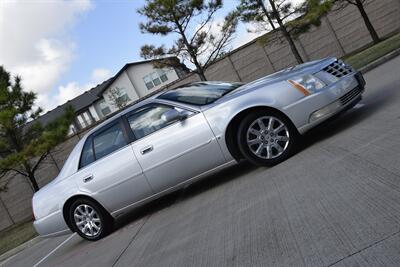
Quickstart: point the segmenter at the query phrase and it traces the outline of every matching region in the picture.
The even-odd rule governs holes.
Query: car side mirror
[[[162,114],[161,119],[165,121],[166,122],[170,122],[174,121],[181,120],[185,119],[187,116],[188,115],[183,112],[179,112],[179,111],[175,109],[171,109]]]

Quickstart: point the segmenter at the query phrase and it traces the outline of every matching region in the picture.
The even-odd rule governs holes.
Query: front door
[[[131,145],[136,156],[154,192],[160,192],[174,186],[226,162],[218,144],[204,116],[201,112],[190,111],[163,104],[153,103],[134,111],[126,116],[129,125],[132,130],[134,135],[137,140]],[[167,122],[162,119],[162,114],[172,109],[176,109],[181,112],[185,112],[188,116],[183,120],[178,120]]]

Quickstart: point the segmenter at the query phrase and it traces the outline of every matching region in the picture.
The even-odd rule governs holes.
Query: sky
[[[162,37],[140,32],[139,23],[146,20],[135,11],[144,5],[144,0],[133,0],[129,1],[115,0],[18,0],[0,0],[0,64],[13,75],[18,75],[22,77],[24,89],[36,92],[38,96],[38,105],[46,110],[50,110],[58,105],[62,104],[116,74],[126,63],[143,60],[140,56],[140,47],[145,44],[164,45],[168,46],[173,43],[175,36]],[[247,32],[249,25],[240,24],[230,47],[235,48],[255,38],[260,34]],[[237,5],[238,0],[225,0],[223,8],[217,13],[216,20],[220,19]]]

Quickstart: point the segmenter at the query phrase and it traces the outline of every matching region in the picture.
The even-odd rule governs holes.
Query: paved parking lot
[[[400,266],[400,56],[364,75],[367,81],[367,91],[361,104],[339,118],[322,125],[305,136],[302,150],[284,163],[269,169],[253,167],[245,163],[235,166],[185,189],[152,203],[119,223],[118,230],[98,242],[87,242],[75,235],[43,240],[3,263],[6,266],[291,266]]]

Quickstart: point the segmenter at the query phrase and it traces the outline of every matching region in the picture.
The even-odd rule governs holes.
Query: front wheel
[[[247,160],[257,165],[268,166],[273,166],[285,160],[295,151],[296,143],[298,139],[298,132],[290,120],[278,112],[274,111],[257,111],[246,116],[240,123],[238,131],[238,142],[240,150]]]
[[[69,216],[70,222],[74,229],[79,235],[85,239],[92,241],[96,241],[107,235],[111,231],[112,227],[112,220],[109,214],[99,205],[95,202],[89,199],[77,199],[70,207],[69,212]]]

